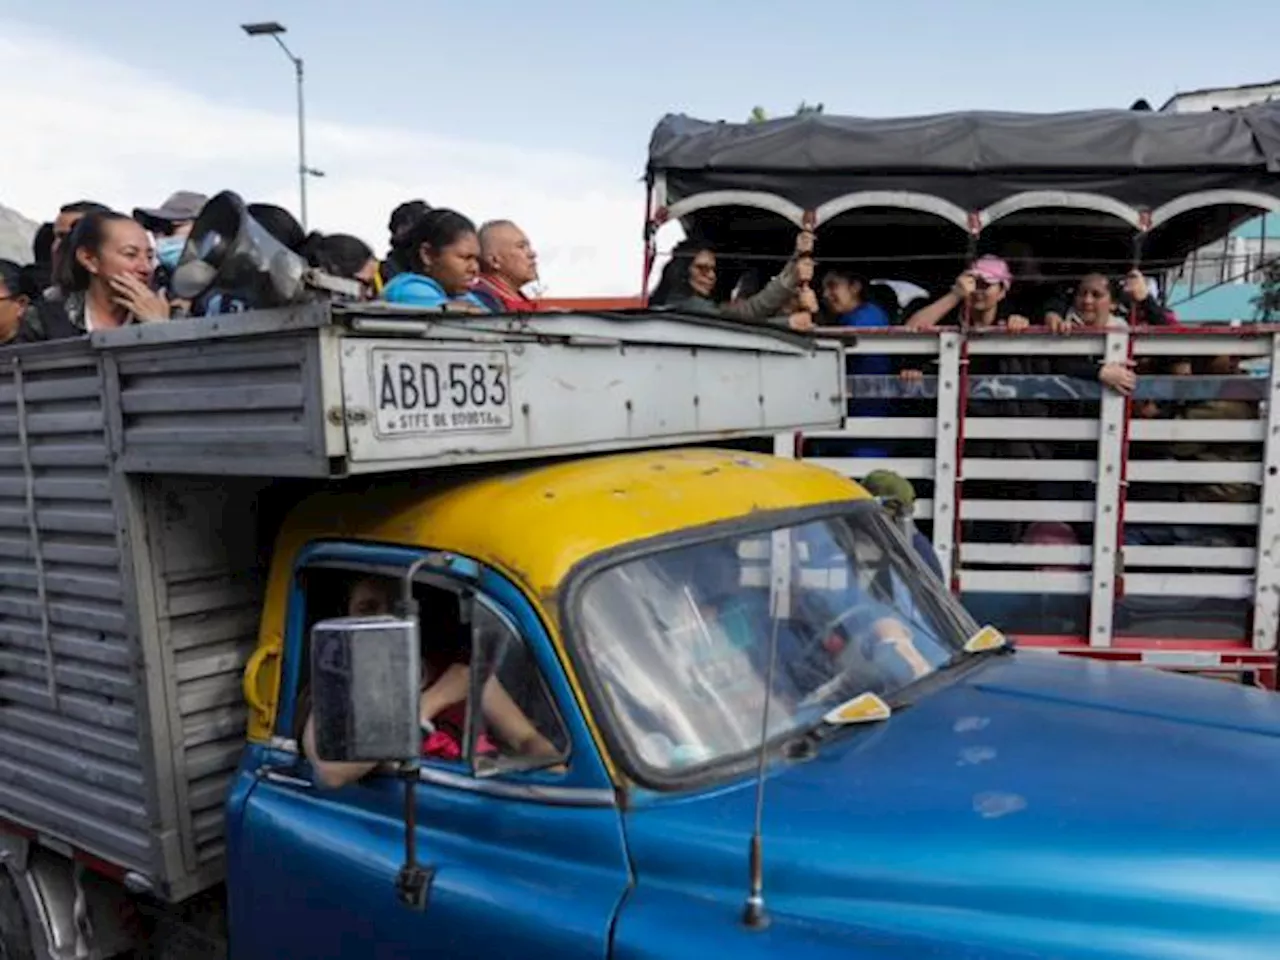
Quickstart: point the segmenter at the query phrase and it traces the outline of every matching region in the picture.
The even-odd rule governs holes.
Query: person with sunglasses
[[[951,290],[916,312],[906,324],[907,329],[928,331],[943,326],[1020,331],[1032,326],[1026,317],[1014,311],[1008,298],[1014,277],[1006,260],[989,254],[977,259],[957,278]],[[1052,446],[1031,436],[1012,439],[966,439],[965,456],[984,459],[1007,460],[1043,459],[1052,456]],[[1052,363],[1045,357],[996,354],[971,357],[967,368],[971,377],[1000,377],[1051,374]],[[1031,398],[999,399],[970,395],[966,407],[966,417],[1045,417],[1051,414],[1044,401]],[[1037,499],[1039,489],[1031,481],[977,480],[966,482],[966,496],[996,499]],[[1001,521],[986,525],[1003,542],[1014,542],[1018,532],[1017,523]]]
[[[709,242],[686,238],[676,245],[658,283],[649,298],[650,304],[697,315],[766,323],[803,331],[812,329],[819,306],[815,292],[810,287],[814,274],[814,234],[806,229],[797,234],[794,253],[779,273],[760,290],[748,297],[725,303],[718,302],[719,278],[717,256],[714,248]]]
[[[187,238],[193,230],[196,220],[208,199],[206,195],[192,191],[179,191],[172,194],[158,207],[138,207],[133,210],[133,218],[156,237],[157,287],[165,287],[182,254]]]
[[[940,326],[1004,327],[1012,331],[1025,329],[1031,324],[1026,317],[1009,311],[1006,300],[1012,285],[1012,273],[1005,260],[988,254],[977,259],[957,278],[951,290],[916,312],[905,326],[912,330],[930,330]]]

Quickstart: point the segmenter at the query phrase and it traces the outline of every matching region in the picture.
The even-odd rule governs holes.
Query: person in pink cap
[[[951,290],[918,311],[906,325],[908,329],[928,331],[943,326],[978,328],[1001,328],[1011,331],[1025,330],[1030,324],[1026,317],[1011,312],[1007,299],[1013,279],[1008,263],[999,257],[987,255],[976,259],[956,280]],[[964,455],[981,459],[1012,460],[1040,459],[1052,455],[1051,447],[1039,440],[1029,437],[1009,440],[995,439],[972,439],[965,442]],[[1048,364],[1040,358],[999,354],[972,357],[967,368],[971,377],[1024,375],[1045,372]],[[1051,415],[1043,401],[1024,399],[981,399],[970,397],[966,406],[966,415],[972,417],[1014,417]],[[1012,496],[1016,499],[1037,499],[1035,484],[1020,480],[1013,483],[977,480],[966,482],[966,495],[982,499]],[[988,526],[1005,542],[1014,535],[1015,525],[1002,521]],[[909,380],[922,377],[924,371],[903,371],[899,376]]]
[[[1026,317],[1001,310],[1012,284],[1012,274],[1007,263],[999,257],[987,255],[978,258],[957,279],[951,290],[915,313],[906,325],[909,330],[928,330],[941,326],[966,324],[981,327],[1002,326],[1012,331],[1024,329],[1030,325]]]

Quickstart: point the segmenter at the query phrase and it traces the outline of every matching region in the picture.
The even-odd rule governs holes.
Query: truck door
[[[545,764],[512,751],[486,710],[467,702],[467,720],[501,749],[484,757],[426,756],[417,801],[419,861],[431,875],[426,906],[417,912],[397,900],[395,880],[404,858],[403,784],[382,771],[334,791],[318,785],[296,742],[304,718],[292,716],[305,670],[305,632],[340,591],[329,577],[301,577],[292,597],[276,738],[242,774],[243,804],[231,808],[229,879],[232,956],[240,958],[402,957],[419,954],[439,958],[515,955],[596,958],[607,956],[612,920],[629,881],[619,814],[612,789],[547,635],[531,607],[507,581],[487,571],[469,586],[478,588],[472,614],[478,624],[467,670],[492,667],[504,693],[536,727],[542,752],[551,744],[564,758],[554,769],[530,769]],[[440,603],[423,606],[424,649],[447,640],[458,625],[434,620]],[[436,580],[434,589],[460,589],[463,584]],[[333,561],[335,547],[324,547],[325,560]]]

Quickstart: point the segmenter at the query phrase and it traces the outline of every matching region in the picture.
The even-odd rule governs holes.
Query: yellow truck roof
[[[553,594],[573,566],[596,553],[632,542],[766,510],[783,509],[867,497],[861,486],[829,470],[800,462],[741,452],[711,449],[678,449],[587,458],[487,475],[445,486],[416,485],[374,494],[322,494],[306,502],[289,518],[282,532],[281,545],[299,546],[312,539],[335,537],[438,549],[468,556],[507,573],[540,598]]]
[[[858,484],[829,470],[802,462],[736,451],[686,448],[586,458],[444,481],[428,476],[368,490],[319,494],[305,501],[287,518],[278,539],[267,590],[257,652],[246,669],[244,688],[250,707],[250,739],[261,740],[270,735],[278,697],[287,597],[298,550],[314,540],[339,539],[435,549],[468,556],[505,573],[518,583],[550,617],[555,618],[554,597],[569,571],[579,562],[608,549],[670,533],[766,511],[803,507],[870,497]]]

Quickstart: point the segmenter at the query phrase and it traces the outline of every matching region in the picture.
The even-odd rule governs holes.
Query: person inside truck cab
[[[420,699],[420,718],[423,728],[423,756],[452,761],[461,758],[470,678],[468,632],[458,616],[456,597],[436,590],[420,611],[431,627],[423,626],[423,689]],[[485,683],[482,708],[485,722],[509,752],[524,756],[558,758],[563,754],[540,732],[495,676]],[[317,780],[326,787],[338,788],[357,781],[373,771],[378,764],[330,762],[316,757],[314,727],[310,707],[309,690],[299,696],[298,716],[304,718],[301,741],[303,751],[312,764]],[[372,617],[390,614],[394,608],[399,584],[390,578],[367,576],[358,578],[349,588],[346,616]],[[477,738],[476,751],[479,755],[494,755],[501,752],[495,741],[482,731]]]
[[[718,276],[716,251],[708,242],[687,238],[677,244],[650,299],[652,304],[690,313],[749,321],[770,321],[796,329],[811,329],[818,306],[816,297],[808,287],[813,278],[813,233],[802,230],[797,236],[794,254],[780,273],[768,282],[762,290],[748,297],[727,303],[718,303],[716,297]],[[784,315],[798,297],[797,311],[788,316]]]
[[[829,674],[857,663],[868,688],[880,692],[902,686],[925,675],[949,655],[929,612],[921,605],[910,583],[911,569],[902,556],[892,556],[865,535],[822,524],[809,524],[803,528],[808,564],[817,571],[829,566],[842,572],[837,580],[806,585],[803,577],[797,577],[794,601],[803,623],[827,625],[825,634],[816,638],[828,660],[822,670]]]
[[[882,506],[894,524],[909,542],[917,556],[932,573],[940,580],[944,579],[943,569],[931,542],[915,525],[914,518],[916,496],[914,487],[909,480],[891,470],[873,470],[862,479],[861,484]]]
[[[488,314],[487,306],[471,291],[480,274],[480,244],[476,227],[468,218],[453,210],[438,208],[426,213],[413,224],[408,239],[408,269],[391,280],[383,290],[383,298],[389,303],[441,309],[454,312]]]

